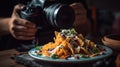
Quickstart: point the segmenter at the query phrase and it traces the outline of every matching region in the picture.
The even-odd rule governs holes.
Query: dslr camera
[[[20,14],[21,18],[27,19],[28,20],[36,24],[37,28],[40,29],[45,29],[43,30],[48,29],[59,28],[57,29],[66,28],[71,28],[73,24],[75,17],[75,15],[74,10],[67,4],[62,2],[64,1],[61,0],[31,0],[31,1],[27,3],[26,8],[26,9],[21,11]]]

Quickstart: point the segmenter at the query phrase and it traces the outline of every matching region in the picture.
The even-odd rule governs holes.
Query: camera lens
[[[64,4],[58,3],[54,4],[53,4],[48,7],[44,8],[44,9],[46,16],[47,20],[50,24],[51,25],[54,27],[63,28],[68,28],[72,27],[74,21],[75,15],[73,9],[69,6]]]

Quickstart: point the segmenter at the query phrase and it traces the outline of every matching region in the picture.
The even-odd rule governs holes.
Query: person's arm
[[[17,5],[16,5],[14,9],[11,17],[9,18],[1,18],[0,21],[0,31],[1,35],[5,35],[10,34],[15,38],[19,40],[30,40],[35,38],[35,34],[37,30],[36,25],[33,23],[25,19],[20,18],[19,14],[17,13],[20,11],[24,8],[24,5],[19,4]]]
[[[6,35],[10,34],[9,29],[8,25],[9,26],[8,24],[10,20],[10,18],[0,18],[0,36],[5,35]]]

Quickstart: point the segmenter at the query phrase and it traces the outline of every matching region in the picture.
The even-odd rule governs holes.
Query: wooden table
[[[15,55],[19,55],[21,53],[27,53],[25,52],[19,52],[14,49],[10,49],[8,50],[0,51],[0,67],[26,67],[26,66],[16,63],[15,60],[14,60],[11,58]],[[120,67],[120,53],[119,53],[116,60],[112,62],[115,62],[116,63],[116,67]]]
[[[21,53],[19,52],[14,49],[12,49],[8,50],[0,51],[0,67],[26,67],[23,65],[21,65],[15,62],[16,61],[11,58],[15,55],[17,55]]]

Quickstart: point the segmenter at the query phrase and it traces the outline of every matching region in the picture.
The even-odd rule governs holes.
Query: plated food
[[[50,42],[46,44],[43,45],[45,46],[39,46],[35,48],[39,51],[36,51],[37,56],[38,55],[41,55],[49,58],[58,59],[58,58],[61,59],[67,59],[73,57],[71,58],[79,59],[81,57],[89,57],[89,58],[99,55],[104,54],[104,53],[106,50],[101,46],[96,44],[90,40],[83,38],[85,37],[81,34],[79,34],[73,29],[62,29],[60,32],[56,31],[55,32],[54,42]]]

